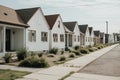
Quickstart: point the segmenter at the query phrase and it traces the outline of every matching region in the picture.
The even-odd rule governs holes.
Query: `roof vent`
[[[7,16],[9,14],[5,13],[3,14]]]

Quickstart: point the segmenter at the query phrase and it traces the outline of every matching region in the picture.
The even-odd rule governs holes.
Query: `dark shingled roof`
[[[91,35],[93,28],[94,27],[88,27],[89,29],[90,36]]]
[[[7,24],[20,26],[24,27],[28,27],[28,25],[24,23],[24,22],[14,9],[13,9],[0,5],[0,23]]]
[[[37,10],[41,8],[39,7],[35,7],[37,8],[33,8],[21,9],[15,11],[21,16],[21,17],[24,21],[26,24],[28,22]]]
[[[100,31],[94,31],[94,35],[98,37],[100,35]]]
[[[65,22],[63,23],[69,30],[73,32],[76,24],[78,22],[75,21],[73,22]]]
[[[101,38],[105,37],[104,36],[104,32],[101,32],[100,35]]]
[[[52,29],[54,24],[55,24],[56,21],[59,15],[60,14],[55,14],[53,15],[45,15],[45,17],[49,25],[50,29]]]
[[[83,33],[85,34],[88,26],[87,24],[85,25],[79,25],[79,30]]]

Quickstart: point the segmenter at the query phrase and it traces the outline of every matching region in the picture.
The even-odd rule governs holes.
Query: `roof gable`
[[[93,27],[88,27],[90,35],[92,34]]]
[[[73,32],[77,23],[78,22],[73,21],[75,22],[65,22],[63,23],[69,30]]]
[[[98,37],[100,36],[100,31],[94,31],[94,35]]]
[[[49,25],[50,29],[52,29],[59,15],[60,14],[56,14],[52,15],[45,15],[45,17]]]
[[[21,17],[24,21],[25,23],[29,23],[28,22],[38,9],[40,9],[40,7],[35,7],[37,8],[33,8],[21,9],[15,11],[21,16]]]
[[[27,27],[28,25],[24,23],[24,21],[22,19],[15,10],[4,6],[0,5],[0,22],[2,23],[14,25],[22,26]]]
[[[85,34],[87,30],[88,25],[87,24],[85,25],[79,25],[79,30],[83,33]]]

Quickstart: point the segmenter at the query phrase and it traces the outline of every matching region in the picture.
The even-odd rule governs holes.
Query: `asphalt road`
[[[91,63],[81,70],[78,72],[83,73],[85,73],[96,74],[110,76],[120,77],[120,46],[119,46],[115,47],[115,48],[111,50],[107,53],[96,60]]]

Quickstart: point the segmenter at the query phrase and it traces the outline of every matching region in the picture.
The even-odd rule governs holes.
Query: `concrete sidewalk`
[[[102,49],[97,51],[81,57],[67,62],[63,64],[51,67],[50,68],[39,71],[26,76],[25,75],[23,79],[16,79],[19,80],[58,80],[68,74],[73,71],[76,72],[84,67],[90,63],[95,60],[109,51],[113,48],[117,46],[118,44],[114,45],[113,45]],[[66,79],[67,80],[101,80],[99,79],[88,79],[90,78],[86,79],[81,79],[82,75],[79,73],[81,76],[79,79],[74,78],[73,76],[75,75],[75,76],[79,74],[77,73],[74,74]],[[118,78],[112,79],[112,77],[107,78],[103,76],[103,78],[106,78],[103,80],[109,80],[107,79],[112,80],[118,80]],[[84,75],[83,78],[85,77]]]
[[[8,69],[12,70],[21,71],[34,72],[40,71],[46,68],[31,68],[19,67],[7,65],[0,65],[0,69]]]

